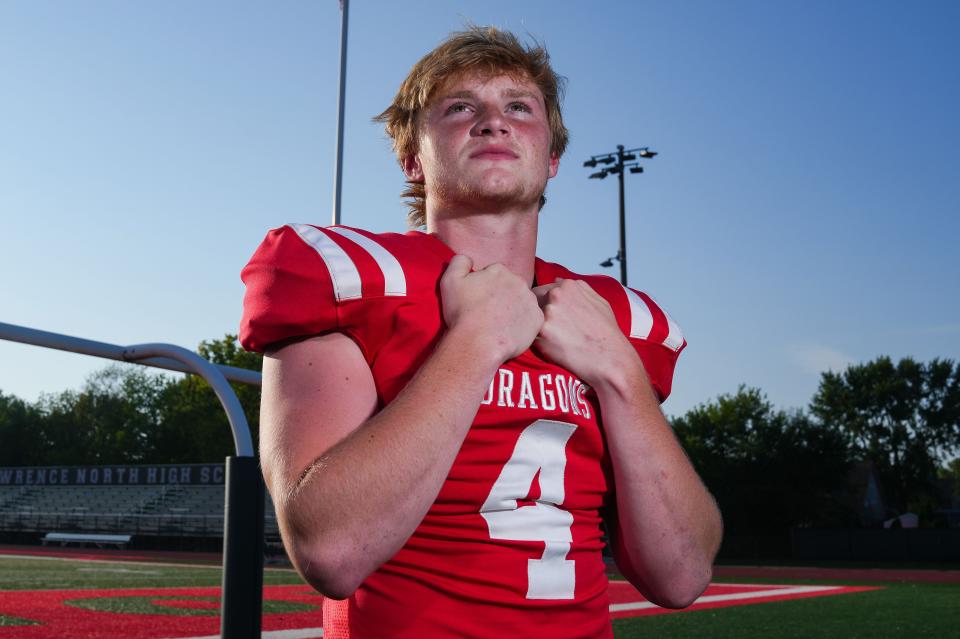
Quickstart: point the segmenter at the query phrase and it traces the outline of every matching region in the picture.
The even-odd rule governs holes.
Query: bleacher
[[[175,484],[77,485],[0,485],[0,532],[39,533],[41,537],[49,533],[199,538],[223,537],[224,487],[223,483],[197,484]],[[272,501],[265,495],[265,533],[268,540],[280,538]]]

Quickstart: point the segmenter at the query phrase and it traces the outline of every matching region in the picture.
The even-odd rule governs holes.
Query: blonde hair
[[[452,78],[471,72],[489,76],[504,73],[527,78],[539,88],[544,98],[551,136],[550,152],[562,157],[570,135],[562,121],[561,104],[565,79],[554,72],[549,63],[549,55],[543,45],[537,42],[528,47],[523,45],[514,34],[491,27],[470,26],[464,31],[454,33],[417,63],[402,84],[391,105],[373,120],[385,124],[386,133],[393,139],[393,148],[402,164],[404,158],[418,153],[417,134],[417,122],[419,113],[428,106],[436,90]],[[426,191],[424,184],[409,182],[400,197],[408,198],[408,220],[411,227],[425,226]],[[541,195],[540,204],[541,208],[547,199]]]

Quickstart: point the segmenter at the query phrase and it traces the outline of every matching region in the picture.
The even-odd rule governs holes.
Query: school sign
[[[174,464],[138,465],[41,467],[13,468],[8,467],[0,468],[0,486],[48,486],[71,485],[110,486],[139,485],[223,485],[225,473],[223,463],[209,464]]]

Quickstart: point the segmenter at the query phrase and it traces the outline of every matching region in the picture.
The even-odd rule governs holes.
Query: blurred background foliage
[[[880,357],[839,372],[825,372],[807,409],[783,410],[772,406],[761,389],[741,386],[736,393],[721,395],[671,419],[675,433],[723,511],[727,531],[775,532],[794,527],[854,526],[877,525],[863,514],[864,477],[874,476],[883,504],[879,519],[914,511],[925,525],[939,525],[936,514],[960,494],[960,367],[951,360],[913,361]],[[112,365],[93,374],[80,389],[43,396],[32,404],[0,391],[0,466],[215,462],[233,453],[233,441],[224,411],[207,383],[199,377],[162,374],[134,365]],[[233,334],[200,343],[198,352],[212,362],[260,371],[263,356],[242,350]],[[233,383],[246,414],[256,443],[259,425],[260,388]]]

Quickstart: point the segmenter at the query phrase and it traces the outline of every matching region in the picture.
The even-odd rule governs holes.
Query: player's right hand
[[[478,271],[472,272],[472,259],[464,255],[455,255],[439,282],[444,319],[449,331],[463,334],[474,340],[485,350],[498,357],[498,364],[517,356],[526,350],[537,336],[543,323],[543,315],[536,296],[521,278],[499,263],[492,264]]]

